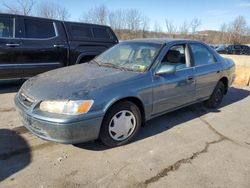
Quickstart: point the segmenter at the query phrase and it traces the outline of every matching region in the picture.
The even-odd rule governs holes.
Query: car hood
[[[36,100],[51,99],[79,99],[86,98],[90,97],[92,91],[98,91],[111,86],[118,84],[127,80],[135,79],[141,74],[137,72],[122,71],[118,69],[110,68],[96,65],[94,64],[87,63],[83,64],[67,67],[58,69],[47,72],[34,77],[25,82],[20,91],[21,91],[28,96]]]

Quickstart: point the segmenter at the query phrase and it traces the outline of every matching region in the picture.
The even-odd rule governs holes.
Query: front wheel
[[[100,134],[100,138],[102,142],[106,145],[110,147],[114,147],[123,145],[128,143],[132,140],[139,130],[140,129],[142,120],[141,119],[141,113],[138,107],[133,103],[128,101],[124,101],[117,104],[112,107],[108,111],[104,118],[101,129]]]
[[[209,99],[204,102],[205,106],[209,108],[217,108],[221,103],[225,93],[225,86],[223,82],[219,81],[212,94]]]

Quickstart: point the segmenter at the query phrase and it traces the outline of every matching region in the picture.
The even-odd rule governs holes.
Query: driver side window
[[[186,45],[184,44],[178,44],[173,46],[169,49],[161,62],[161,64],[169,65],[173,65],[176,67],[176,71],[177,70],[183,69],[189,67],[187,62],[186,51]]]

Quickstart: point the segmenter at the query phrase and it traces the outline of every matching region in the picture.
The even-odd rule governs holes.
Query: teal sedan
[[[44,139],[61,143],[73,144],[99,139],[108,146],[113,147],[126,144],[134,138],[140,129],[142,124],[153,118],[174,110],[202,101],[208,108],[217,108],[228,90],[234,79],[235,66],[233,61],[222,57],[214,50],[204,43],[192,40],[172,39],[142,39],[121,42],[106,51],[88,63],[76,65],[47,72],[34,77],[25,82],[15,98],[15,103],[26,128],[36,135]]]

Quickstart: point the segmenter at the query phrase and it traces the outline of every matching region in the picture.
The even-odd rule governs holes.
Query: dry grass
[[[246,67],[236,66],[236,78],[234,83],[237,85],[248,86],[250,82],[250,67]]]
[[[250,55],[221,55],[224,57],[229,58],[233,60],[235,61],[233,62],[235,62],[237,66],[249,67],[250,69]]]
[[[242,55],[221,55],[224,57],[228,58],[233,59],[236,65],[236,78],[234,84],[239,85],[241,85],[246,86],[250,84],[250,56]]]

